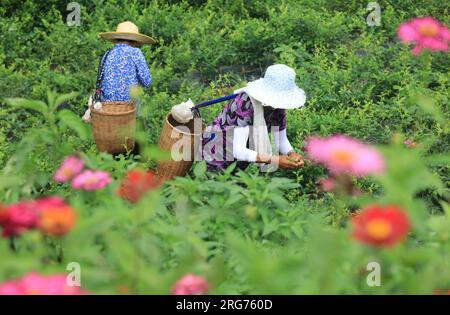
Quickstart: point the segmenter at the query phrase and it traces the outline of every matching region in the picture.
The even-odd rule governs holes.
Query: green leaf
[[[51,108],[53,111],[56,107],[55,104],[56,96],[57,98],[57,93],[55,91],[51,90],[47,90],[47,103],[50,109]]]
[[[233,174],[232,173],[236,168],[237,163],[235,162],[234,162],[231,164],[225,169],[224,174],[229,175]]]
[[[36,100],[32,100],[21,98],[6,98],[5,101],[9,105],[14,107],[28,109],[36,111],[40,113],[45,116],[49,115],[48,114],[48,108],[46,104],[44,102]]]
[[[53,103],[53,108],[55,109],[60,105],[65,102],[75,97],[80,93],[77,92],[73,92],[65,94],[64,94],[57,96],[54,105]]]
[[[278,229],[278,222],[275,220],[273,220],[265,225],[263,231],[262,235],[265,236],[269,235],[270,234]]]
[[[281,195],[274,193],[275,194],[270,194],[270,199],[274,204],[277,207],[284,210],[289,208],[289,202]]]
[[[449,155],[444,153],[445,154],[435,154],[424,158],[427,165],[449,165],[450,163],[450,157]]]
[[[234,204],[235,204],[243,199],[243,196],[241,194],[237,193],[236,193],[234,194],[233,194],[228,198],[224,204],[224,206],[229,207],[230,207]]]
[[[69,110],[64,109],[64,110],[59,111],[57,115],[60,121],[60,122],[76,132],[81,139],[83,140],[87,140],[90,136],[90,131],[89,126],[82,121],[80,117],[79,117],[71,111]]]
[[[445,120],[441,111],[437,105],[435,100],[434,99],[430,97],[425,95],[420,94],[415,96],[414,100],[424,112],[432,116],[435,120],[441,124],[445,124]]]
[[[194,168],[194,173],[195,177],[203,177],[206,172],[207,168],[206,163],[205,161],[200,161],[202,162],[197,163]]]
[[[169,151],[161,150],[158,146],[154,145],[155,146],[150,146],[145,148],[143,151],[143,155],[155,161],[166,161],[171,160],[171,155]]]

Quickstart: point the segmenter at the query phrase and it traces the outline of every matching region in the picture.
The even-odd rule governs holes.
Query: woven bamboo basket
[[[167,151],[171,151],[175,143],[177,147],[177,151],[182,159],[178,161],[173,159],[167,161],[159,162],[157,168],[158,175],[161,180],[168,180],[178,176],[185,176],[193,164],[195,153],[198,149],[201,142],[201,135],[205,126],[202,124],[198,131],[194,128],[195,124],[193,120],[186,124],[179,123],[173,118],[171,114],[167,114],[161,133],[158,145],[160,149]],[[185,152],[184,148],[189,148],[191,152]],[[185,127],[181,129],[180,127]]]
[[[94,137],[98,150],[113,154],[124,153],[133,149],[135,144],[136,114],[136,107],[133,103],[127,102],[102,102],[102,107],[99,111],[91,107],[91,119]]]

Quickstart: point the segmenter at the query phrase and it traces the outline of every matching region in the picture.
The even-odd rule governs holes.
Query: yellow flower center
[[[95,184],[97,183],[97,178],[93,176],[92,177],[88,177],[85,181],[85,184],[90,184],[88,185]]]
[[[335,150],[337,151],[333,152],[332,157],[335,161],[336,162],[344,166],[348,166],[349,165],[354,161],[355,157],[353,153],[349,151],[345,150]]]
[[[392,229],[390,223],[387,221],[383,219],[376,219],[372,220],[366,224],[366,230],[368,235],[372,238],[378,241],[381,241],[387,239],[391,233]]]
[[[63,169],[63,174],[68,177],[72,177],[74,175],[72,169],[68,168],[64,168],[66,169]]]
[[[419,27],[419,33],[423,36],[431,37],[435,37],[438,33],[438,28],[436,25],[432,24],[424,24]]]

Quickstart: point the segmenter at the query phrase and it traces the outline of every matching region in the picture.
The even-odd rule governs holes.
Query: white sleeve
[[[275,144],[276,149],[283,155],[285,155],[292,151],[294,151],[287,137],[286,130],[285,128],[284,130],[276,132],[273,132],[273,136]]]
[[[247,148],[247,142],[249,138],[249,125],[244,127],[236,127],[232,130],[234,131],[233,138],[233,157],[236,159],[241,161],[256,162],[257,152]]]

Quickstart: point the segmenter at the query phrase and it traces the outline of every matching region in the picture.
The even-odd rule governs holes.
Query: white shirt
[[[247,142],[249,138],[250,129],[249,125],[244,127],[235,127],[233,131],[233,157],[236,159],[241,161],[256,162],[257,152],[253,150],[247,149]],[[284,155],[285,155],[291,151],[294,151],[287,137],[286,129],[278,132],[272,132],[273,137],[276,151]]]

